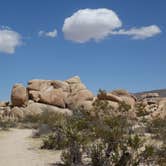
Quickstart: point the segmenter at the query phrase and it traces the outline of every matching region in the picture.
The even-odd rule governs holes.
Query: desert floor
[[[40,146],[41,142],[39,139],[33,139],[31,138],[33,130],[29,129],[11,129],[8,131],[0,131],[0,166],[53,166],[55,162],[60,161],[60,152],[56,151],[40,150]]]

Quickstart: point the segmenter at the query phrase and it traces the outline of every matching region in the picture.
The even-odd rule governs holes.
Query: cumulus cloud
[[[119,19],[117,15],[114,11],[102,8],[103,9],[86,9],[80,10],[75,13],[70,17],[66,18],[64,23],[63,28],[64,35],[66,39],[81,43],[83,43],[92,39],[96,40],[100,40],[104,38],[110,34],[114,29],[121,27],[122,24],[120,19]]]
[[[9,54],[13,54],[15,51],[16,47],[20,46],[22,42],[21,41],[21,35],[18,33],[14,31],[7,27],[1,27],[0,30],[0,52],[6,53]]]
[[[55,38],[57,35],[57,30],[55,28],[53,31],[47,32],[43,31],[39,31],[38,35],[41,37],[46,37]]]
[[[122,29],[122,22],[118,16],[115,12],[109,9],[103,8],[99,8],[101,9],[83,9],[79,10],[76,12],[71,16],[65,19],[64,24],[62,30],[64,34],[64,36],[67,40],[71,40],[75,42],[82,43],[86,42],[90,40],[94,40],[97,41],[103,39],[108,36],[113,35],[127,35],[134,39],[144,39],[150,37],[152,37],[160,33],[162,33],[161,32],[160,28],[156,25],[152,25],[144,27],[138,28],[132,28],[128,30]]]
[[[128,30],[120,29],[122,30],[112,32],[112,34],[117,35],[128,35],[132,37],[134,39],[144,39],[155,36],[156,35],[160,33],[161,33],[161,32],[160,28],[156,25],[150,25],[152,26],[148,26],[139,28],[132,28]]]

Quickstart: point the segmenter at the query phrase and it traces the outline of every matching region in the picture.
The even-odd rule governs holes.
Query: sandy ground
[[[0,131],[0,166],[52,166],[55,162],[60,161],[60,152],[56,151],[40,150],[39,147],[41,142],[37,139],[32,139],[31,137],[32,133],[32,129],[12,129],[9,131]]]

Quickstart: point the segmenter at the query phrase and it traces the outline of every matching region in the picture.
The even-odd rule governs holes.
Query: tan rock
[[[160,110],[158,110],[154,112],[151,114],[152,119],[158,118],[162,118],[161,119],[166,117],[166,111]]]
[[[80,82],[81,83],[78,83],[70,85],[70,91],[72,94],[73,95],[74,95],[81,91],[86,90],[87,90],[86,86]]]
[[[112,108],[113,110],[117,110],[119,108],[119,104],[116,102],[112,101],[108,101],[108,106]]]
[[[21,84],[17,84],[13,86],[11,97],[11,101],[13,106],[20,106],[18,107],[25,106],[27,104],[28,100],[28,94],[26,88]]]
[[[30,90],[29,93],[29,99],[34,100],[32,101],[38,102],[40,99],[40,91],[38,91]]]
[[[67,105],[70,109],[74,109],[78,107],[76,106],[82,105],[80,104],[84,102],[85,101],[92,101],[94,96],[93,96],[92,92],[89,91],[84,84],[83,84],[78,76],[71,78],[66,81],[68,83],[70,90],[70,94],[69,92],[66,100],[65,100],[67,104]]]
[[[70,88],[69,90],[69,84],[63,81],[55,80],[56,81],[52,81],[51,85],[56,89],[61,89],[66,92],[69,92]]]
[[[117,103],[122,102],[122,99],[119,97],[111,93],[105,93],[107,94],[103,94],[99,95],[101,94],[98,95],[98,99],[103,100],[109,100],[115,102],[119,102]]]
[[[135,103],[136,103],[135,99],[131,96],[122,96],[120,97],[122,101],[126,103],[126,104],[131,106],[131,108],[134,108]]]
[[[159,97],[159,94],[157,93],[148,93],[141,95],[141,97],[139,98],[143,99],[150,98],[155,98]]]
[[[28,86],[27,89],[30,90],[39,91],[44,90],[51,86],[52,81],[50,80],[43,80],[33,79],[35,80],[31,80],[28,82]]]
[[[25,109],[25,113],[26,117],[28,115],[39,115],[46,111],[50,112],[59,113],[61,114],[72,115],[72,111],[68,109],[65,109],[50,105],[39,103],[32,103],[28,105]]]
[[[77,101],[82,101],[89,100],[93,100],[93,96],[92,92],[88,91],[90,90],[85,89],[78,92],[78,93],[73,96],[73,98]]]
[[[48,89],[46,90],[41,92],[39,96],[40,96],[40,100],[39,102],[52,105],[57,106],[63,108],[65,108],[65,100],[64,100],[66,96],[65,96],[66,94],[60,89]]]
[[[71,93],[70,96],[69,95],[66,101],[67,104],[70,109],[74,109],[79,105],[83,103],[85,101],[92,101],[93,99],[93,94],[89,91],[85,89],[85,90],[78,91],[78,93],[74,94]]]
[[[78,77],[80,76],[75,76],[65,81],[69,84],[77,84],[81,82],[80,78]]]
[[[157,109],[162,110],[166,112],[166,98],[162,98],[159,102],[159,108]]]

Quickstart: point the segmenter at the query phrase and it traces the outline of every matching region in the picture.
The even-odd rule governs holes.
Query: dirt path
[[[0,131],[0,166],[50,166],[54,163],[60,160],[60,152],[51,151],[45,150],[40,150],[39,148],[39,144],[40,144],[39,140],[30,138],[32,134],[32,130],[28,129],[11,129],[11,131],[5,131],[7,132]]]

